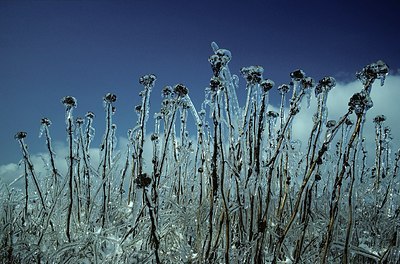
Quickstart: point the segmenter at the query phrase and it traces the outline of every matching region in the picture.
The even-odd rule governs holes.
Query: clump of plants
[[[50,119],[41,119],[41,133],[45,139],[48,152],[47,173],[43,178],[38,176],[27,147],[27,132],[19,132],[14,136],[21,147],[24,189],[18,190],[3,185],[0,196],[2,209],[0,218],[1,240],[0,258],[3,263],[396,263],[400,262],[399,213],[399,185],[398,174],[400,153],[391,149],[391,129],[385,126],[385,115],[375,116],[375,157],[372,165],[368,162],[363,129],[368,111],[374,105],[370,96],[373,82],[380,80],[382,86],[389,69],[382,60],[368,65],[355,75],[361,82],[360,91],[354,94],[338,120],[329,120],[326,103],[330,92],[337,85],[333,77],[325,77],[316,82],[299,68],[290,73],[290,83],[275,87],[274,81],[264,77],[262,66],[243,67],[240,72],[246,83],[247,96],[244,105],[240,106],[236,94],[240,78],[229,71],[231,52],[212,43],[213,54],[209,58],[212,74],[201,108],[196,109],[189,95],[189,88],[183,84],[164,87],[161,91],[164,100],[152,119],[149,115],[151,93],[155,89],[156,75],[143,75],[138,82],[142,85],[139,104],[135,107],[137,122],[128,132],[128,144],[125,156],[116,150],[116,126],[113,121],[118,96],[109,92],[103,98],[106,124],[100,150],[100,164],[93,164],[90,148],[94,135],[94,113],[88,112],[84,119],[73,115],[78,100],[71,96],[63,97],[68,147],[66,172],[60,170],[52,145]],[[308,101],[313,95],[317,99],[317,105],[305,150],[299,148],[292,127],[304,100]],[[275,90],[281,95],[279,111],[273,111],[269,104],[269,94]],[[145,141],[151,141],[152,150],[146,152]],[[195,123],[196,131],[188,129],[190,122]]]

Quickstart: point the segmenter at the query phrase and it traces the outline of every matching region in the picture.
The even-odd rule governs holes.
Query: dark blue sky
[[[64,107],[59,100],[66,95],[76,96],[78,103],[74,116],[83,116],[88,110],[95,111],[96,137],[99,143],[103,130],[104,116],[102,106],[102,96],[110,91],[117,95],[115,122],[120,136],[125,136],[127,129],[135,125],[136,117],[133,107],[140,102],[138,78],[144,74],[153,73],[158,77],[152,99],[152,110],[159,110],[160,92],[163,86],[183,83],[187,85],[195,105],[199,107],[212,72],[207,59],[212,53],[210,46],[211,41],[216,41],[220,47],[231,50],[233,58],[230,64],[231,72],[238,74],[241,66],[260,65],[265,69],[264,76],[274,80],[277,85],[289,81],[288,73],[297,68],[301,68],[310,76],[318,80],[326,75],[332,75],[340,81],[354,81],[354,73],[369,63],[382,58],[396,73],[400,67],[399,23],[400,1],[322,1],[255,1],[251,0],[241,1],[153,1],[149,0],[127,1],[0,1],[0,94],[2,99],[0,115],[2,126],[0,133],[0,164],[15,162],[21,157],[19,147],[13,139],[14,134],[21,130],[28,132],[27,142],[32,152],[45,151],[44,139],[38,139],[41,117],[47,117],[53,121],[52,130],[54,140],[65,141]],[[237,92],[242,99],[245,93],[243,80],[241,80],[241,90]]]

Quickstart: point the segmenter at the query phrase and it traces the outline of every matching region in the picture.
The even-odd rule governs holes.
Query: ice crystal
[[[21,131],[22,132],[17,132],[14,137],[15,139],[20,140],[26,138],[27,134],[27,132]]]
[[[51,121],[47,118],[42,118],[41,120],[41,124],[45,126],[50,126],[51,125]]]
[[[328,128],[332,128],[335,127],[337,122],[335,121],[337,120],[330,120],[326,123],[326,127]]]
[[[143,173],[137,177],[135,181],[137,185],[138,188],[144,188],[149,186],[151,182],[151,178],[145,173]]]
[[[223,53],[218,53],[220,54],[215,54],[210,56],[209,59],[214,75],[215,76],[219,76],[223,68],[227,66],[228,62],[230,61],[230,57],[229,57]]]
[[[399,249],[396,240],[398,218],[400,150],[393,150],[393,135],[385,124],[386,116],[367,117],[367,110],[373,106],[370,96],[372,82],[377,79],[383,80],[389,71],[387,65],[380,61],[365,67],[357,76],[364,84],[354,93],[339,119],[328,119],[327,103],[329,91],[337,84],[333,77],[324,77],[317,84],[299,68],[288,75],[290,85],[283,84],[273,91],[274,82],[263,77],[264,71],[261,66],[242,67],[240,71],[246,82],[240,85],[238,76],[231,73],[228,65],[232,59],[232,53],[212,42],[212,54],[209,59],[211,66],[209,86],[205,89],[205,97],[198,112],[189,95],[189,89],[183,84],[161,87],[162,103],[156,109],[149,132],[150,96],[157,78],[152,73],[140,77],[141,90],[136,102],[132,102],[132,114],[138,116],[127,133],[127,145],[117,149],[117,126],[113,121],[117,96],[108,92],[103,98],[105,129],[99,150],[90,146],[94,136],[94,114],[88,111],[85,118],[72,118],[72,110],[77,106],[75,97],[67,96],[61,100],[66,109],[67,145],[66,163],[55,161],[50,139],[50,119],[41,118],[41,133],[46,136],[48,155],[43,155],[44,168],[35,173],[40,163],[32,162],[25,142],[26,132],[19,132],[14,136],[22,151],[21,174],[10,186],[1,187],[0,198],[2,209],[0,216],[0,259],[8,263],[227,263],[399,263]],[[293,126],[304,100],[309,101],[314,85],[317,108],[310,117],[312,125]],[[366,147],[369,134],[363,132],[364,123],[373,121],[375,125],[375,151],[372,156]],[[243,105],[239,105],[236,90],[243,85],[247,91]],[[278,110],[268,102],[271,92],[281,96]],[[24,190],[17,191],[11,188],[20,179],[24,180]],[[308,137],[306,143],[298,140],[305,132]]]
[[[170,98],[172,96],[173,92],[173,91],[172,87],[168,86],[165,86],[162,90],[162,96],[165,98]]]
[[[287,84],[283,84],[279,86],[278,89],[279,93],[282,95],[288,93],[288,92],[290,89],[290,88]]]
[[[116,102],[117,97],[116,96],[116,95],[111,93],[107,93],[104,97],[104,99],[103,97],[104,102],[108,103],[112,103]]]
[[[65,96],[64,98],[63,96],[62,103],[68,108],[75,107],[77,106],[77,102],[75,98],[71,96]]]
[[[261,88],[262,86],[263,92],[267,92],[272,89],[275,84],[272,80],[268,79],[264,80],[262,80],[260,84]]]
[[[336,86],[336,80],[332,77],[329,76],[322,78],[318,83],[315,88],[315,95],[316,97],[323,92],[328,92],[333,88]]]
[[[64,105],[66,109],[66,120],[68,120],[72,119],[72,110],[77,107],[77,101],[74,97],[70,96],[64,96],[61,101]]]
[[[156,79],[156,76],[153,74],[143,75],[139,80],[139,83],[146,87],[153,87],[155,83]]]
[[[300,69],[298,69],[290,73],[290,77],[294,80],[296,81],[300,81],[306,77],[306,75],[304,71]]]
[[[373,81],[377,79],[381,79],[381,85],[383,85],[385,79],[389,72],[389,68],[387,64],[381,60],[376,61],[378,62],[372,63],[366,66],[359,72],[357,72],[356,76],[364,85],[369,86],[371,85]]]
[[[187,87],[185,85],[181,84],[176,84],[178,85],[175,85],[173,89],[174,89],[174,92],[177,96],[182,97],[186,96],[187,95],[189,91]]]
[[[86,117],[90,119],[92,119],[96,116],[95,115],[93,112],[89,111],[86,113]]]
[[[355,112],[357,115],[362,114],[373,106],[373,103],[370,97],[366,92],[362,91],[353,95],[350,99],[349,103],[348,103],[350,110],[355,111]]]
[[[252,84],[259,83],[262,81],[262,75],[264,71],[263,67],[259,66],[251,66],[247,67],[244,67],[239,70],[248,83]]]
[[[378,115],[374,117],[373,122],[377,124],[380,124],[386,120],[386,116],[384,115]]]

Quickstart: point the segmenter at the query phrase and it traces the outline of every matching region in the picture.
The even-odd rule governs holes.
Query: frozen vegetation
[[[139,82],[143,88],[136,108],[137,122],[128,132],[129,143],[126,154],[116,151],[116,125],[112,122],[117,96],[110,93],[103,97],[106,127],[102,138],[100,164],[93,164],[90,149],[94,135],[93,120],[97,117],[89,111],[84,119],[72,115],[78,101],[69,95],[63,98],[68,145],[67,172],[61,172],[53,150],[51,138],[51,121],[45,117],[41,121],[41,132],[48,150],[47,175],[41,178],[36,174],[38,164],[32,164],[26,141],[30,139],[24,131],[14,135],[21,148],[24,188],[19,190],[10,185],[1,187],[0,256],[2,263],[400,263],[399,213],[399,150],[392,150],[390,128],[385,126],[385,115],[365,118],[373,104],[370,94],[374,81],[380,81],[382,86],[389,69],[382,60],[365,66],[356,75],[360,82],[360,90],[351,97],[339,120],[330,120],[326,105],[330,91],[336,84],[334,78],[326,77],[316,82],[299,69],[290,73],[291,83],[275,86],[273,81],[264,78],[262,66],[243,67],[240,72],[246,84],[247,96],[244,106],[240,106],[236,94],[239,84],[239,77],[231,73],[228,66],[231,59],[231,52],[212,43],[213,54],[209,58],[212,76],[200,109],[195,109],[185,85],[166,86],[162,90],[163,102],[154,118],[149,116],[150,98],[157,77],[151,74],[141,77]],[[311,97],[315,97],[318,105],[309,132],[309,137],[302,150],[292,129],[292,122]],[[375,152],[367,154],[363,132],[364,123],[373,119],[375,126]],[[281,95],[280,111],[272,111],[268,99],[271,89]],[[144,147],[146,140],[151,142],[152,150],[148,154]],[[189,131],[188,126],[192,121],[197,130]],[[151,162],[145,163],[145,156],[151,156]]]

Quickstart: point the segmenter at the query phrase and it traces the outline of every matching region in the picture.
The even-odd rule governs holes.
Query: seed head
[[[47,118],[42,118],[41,120],[41,124],[46,126],[50,126],[51,125],[51,121]]]
[[[216,54],[210,56],[208,60],[210,62],[213,72],[214,76],[218,77],[220,73],[224,66],[225,67],[227,65],[231,58],[230,55],[230,51],[228,54],[227,50],[220,49],[216,51]]]
[[[286,84],[283,84],[279,86],[278,89],[278,90],[281,95],[285,94],[289,91],[290,87]]]
[[[279,117],[279,113],[274,111],[268,111],[267,113],[267,117],[270,118],[275,118]]]
[[[111,93],[107,93],[104,97],[104,99],[103,97],[104,102],[109,103],[113,103],[115,102],[117,98],[115,94]]]
[[[181,84],[178,84],[174,86],[174,93],[180,97],[183,97],[187,95],[188,93],[188,89],[185,85]]]
[[[260,85],[263,90],[263,92],[267,92],[272,89],[275,84],[272,80],[268,79],[264,80],[262,80],[260,84]]]
[[[14,137],[16,140],[21,140],[25,138],[26,138],[27,134],[27,132],[21,131],[19,132],[17,132]]]
[[[356,114],[359,115],[370,109],[373,105],[373,103],[369,95],[363,90],[362,92],[354,94],[350,99],[349,104],[348,102],[349,108],[350,110],[355,111]]]
[[[387,64],[381,60],[376,61],[378,62],[372,63],[364,67],[361,71],[356,73],[356,77],[364,84],[362,85],[372,84],[372,82],[376,79],[382,79],[382,80],[387,76],[389,72],[389,68]]]
[[[384,115],[376,115],[378,116],[374,117],[373,122],[377,124],[380,124],[386,120],[386,116]]]
[[[212,91],[217,91],[221,89],[222,89],[223,86],[222,83],[221,79],[219,77],[213,76],[210,80],[210,87]]]
[[[232,56],[230,51],[226,49],[218,49],[215,53],[217,56],[222,57],[223,57],[227,64],[231,60]]]
[[[171,97],[171,96],[173,93],[173,88],[172,90],[171,86],[165,86],[162,90],[162,95],[164,98]]]
[[[154,74],[149,74],[145,75],[141,77],[140,76],[139,83],[145,86],[146,87],[153,87],[155,83],[156,77]]]
[[[250,66],[248,67],[242,67],[240,71],[243,76],[246,80],[247,83],[253,84],[260,83],[262,79],[262,75],[264,71],[263,67],[259,66]]]
[[[148,173],[142,173],[142,174],[138,176],[135,180],[135,182],[138,188],[144,188],[149,186],[151,182],[151,178],[146,174]]]
[[[158,134],[154,133],[152,133],[150,138],[152,142],[153,141],[154,141],[158,139]]]
[[[84,119],[81,117],[77,117],[75,122],[77,122],[75,123],[79,126],[83,124],[84,123]]]
[[[336,126],[336,121],[334,120],[330,120],[326,123],[326,127],[329,128],[331,128],[335,126]]]
[[[298,69],[290,73],[290,77],[295,81],[301,81],[304,77],[305,79],[306,75],[304,71],[300,69]]]
[[[308,89],[314,87],[315,85],[314,79],[310,77],[305,77],[301,79],[301,85],[303,89]]]
[[[86,118],[91,119],[92,119],[96,116],[95,115],[93,112],[89,111],[86,113]]]
[[[135,111],[139,113],[141,112],[142,106],[140,105],[136,105],[135,107]]]
[[[332,88],[336,86],[336,81],[333,77],[327,76],[325,77],[319,81],[315,89],[315,96],[317,96],[324,91],[329,92]]]
[[[61,102],[68,108],[76,107],[77,105],[77,101],[74,97],[70,96],[66,96],[62,98]]]

